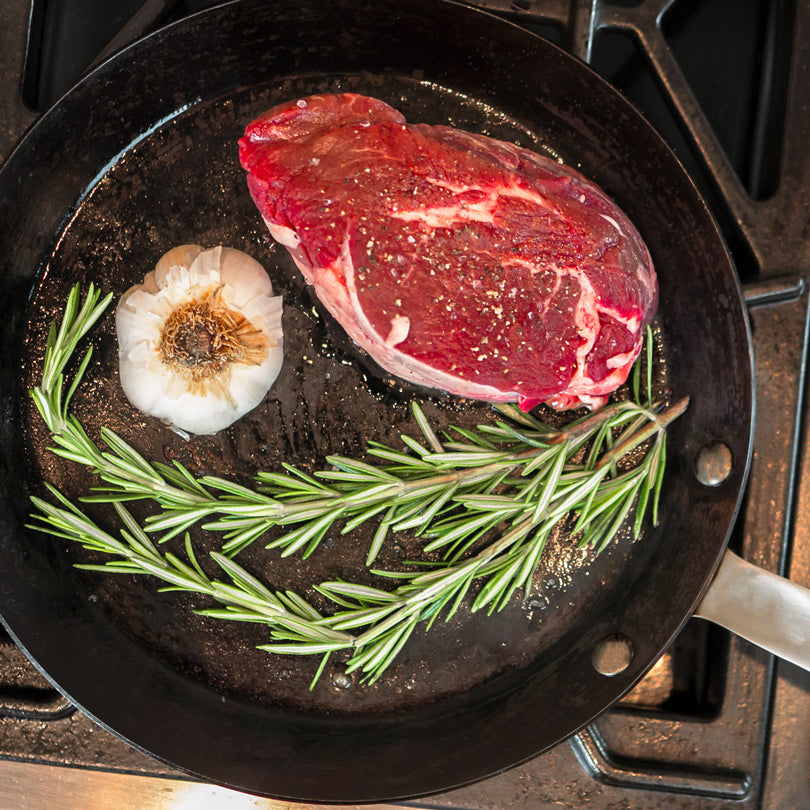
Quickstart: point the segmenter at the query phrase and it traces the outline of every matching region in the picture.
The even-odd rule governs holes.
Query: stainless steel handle
[[[810,671],[810,590],[749,563],[730,551],[726,551],[718,572],[695,615],[720,625],[782,658]]]

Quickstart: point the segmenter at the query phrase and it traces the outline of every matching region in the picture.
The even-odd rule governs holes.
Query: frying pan
[[[359,0],[307,1],[294,4],[230,3],[191,17],[131,46],[93,72],[35,124],[0,172],[2,483],[0,514],[0,611],[10,633],[48,678],[84,712],[133,745],[191,774],[251,793],[303,801],[368,802],[415,797],[463,785],[524,761],[564,739],[602,713],[643,676],[697,609],[722,559],[721,579],[735,579],[735,558],[724,552],[743,489],[751,450],[752,362],[745,310],[730,259],[708,211],[675,157],[636,111],[586,67],[539,37],[490,16],[452,3],[404,0],[391,6]],[[657,386],[674,400],[689,394],[691,407],[669,430],[669,459],[659,524],[595,557],[562,538],[547,551],[536,578],[536,599],[488,618],[466,613],[414,637],[393,667],[373,686],[352,682],[336,662],[312,691],[307,690],[316,662],[261,654],[262,628],[223,625],[194,615],[195,599],[162,593],[145,578],[105,576],[75,569],[90,553],[25,528],[31,495],[49,481],[76,499],[93,484],[87,472],[55,459],[26,395],[41,363],[45,331],[74,282],[94,282],[117,295],[142,278],[166,249],[184,242],[238,247],[261,259],[285,299],[285,370],[257,411],[223,433],[186,442],[130,408],[118,388],[112,315],[94,330],[95,359],[74,407],[92,436],[106,423],[152,458],[178,458],[194,471],[243,476],[286,459],[306,465],[331,452],[360,452],[367,437],[390,441],[408,427],[407,400],[418,395],[437,424],[486,420],[486,409],[400,387],[342,346],[340,332],[319,312],[284,252],[272,244],[249,198],[236,156],[236,140],[250,119],[276,102],[312,93],[346,90],[376,95],[400,108],[410,120],[457,125],[513,141],[560,158],[600,184],[632,218],[650,248],[660,279]],[[306,591],[309,582],[362,572],[366,537],[336,538],[307,561],[283,560],[254,546],[239,561],[274,585]],[[599,658],[617,640],[626,657],[623,668]],[[393,567],[409,543],[406,537],[379,561]],[[217,540],[194,535],[201,558]],[[703,610],[726,597],[712,585]]]

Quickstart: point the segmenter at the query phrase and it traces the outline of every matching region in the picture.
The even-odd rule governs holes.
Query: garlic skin
[[[182,245],[167,252],[143,281],[122,295],[116,310],[120,381],[130,403],[143,412],[156,417],[180,431],[204,435],[219,432],[259,405],[278,375],[283,362],[282,299],[274,295],[269,277],[259,263],[241,251],[221,246],[206,250],[197,245]]]

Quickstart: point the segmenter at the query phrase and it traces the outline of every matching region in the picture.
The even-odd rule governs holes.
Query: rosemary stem
[[[406,500],[410,496],[421,492],[459,484],[469,485],[489,480],[496,473],[508,474],[547,452],[547,447],[532,447],[519,452],[506,454],[501,460],[477,467],[457,469],[443,474],[411,480],[398,480],[367,494],[338,495],[297,503],[285,503],[276,501],[266,504],[257,504],[253,510],[239,504],[229,504],[227,500],[211,498],[212,509],[223,515],[269,519],[279,522],[295,522],[296,516],[303,515],[309,516],[342,506],[362,504],[365,509],[375,504]],[[685,410],[688,400],[677,413],[672,409],[658,417],[655,423],[630,438],[634,443],[626,442],[613,449],[610,460],[614,462],[661,429]],[[613,416],[623,404],[619,403],[595,414],[575,429],[561,432],[550,441],[555,442],[572,441],[590,434],[594,428]],[[200,498],[196,503],[204,503],[204,499]]]
[[[655,435],[665,432],[668,425],[683,414],[689,405],[689,397],[686,396],[668,408],[660,414],[651,414],[651,422],[646,425],[606,453],[595,466],[593,470],[598,470],[605,466],[612,464]]]
[[[588,417],[560,430],[545,440],[549,444],[558,444],[591,435],[598,426],[610,419],[624,407],[626,403],[614,403],[605,406]]]
[[[401,595],[398,600],[389,604],[387,617],[355,638],[355,647],[362,648],[391,628],[396,626],[415,614],[420,614],[440,595],[450,588],[459,586],[474,579],[479,571],[486,565],[524,537],[537,523],[531,518],[527,518],[476,555],[440,572],[429,572],[413,579],[395,591],[397,595]]]

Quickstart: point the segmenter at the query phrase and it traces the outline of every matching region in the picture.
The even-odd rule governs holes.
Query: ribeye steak
[[[523,148],[449,127],[407,123],[398,111],[379,100],[353,94],[312,96],[275,107],[248,125],[239,147],[251,194],[273,237],[286,247],[319,298],[356,343],[388,371],[411,382],[475,399],[518,402],[525,411],[543,401],[561,410],[581,404],[597,408],[627,377],[657,303],[657,282],[648,250],[627,216],[599,188],[572,169]]]

